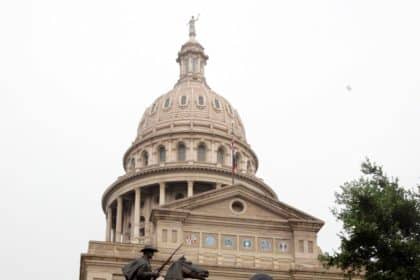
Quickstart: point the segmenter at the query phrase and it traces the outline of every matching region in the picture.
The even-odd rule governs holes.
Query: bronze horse
[[[209,276],[209,272],[206,270],[196,265],[192,264],[192,262],[187,261],[185,257],[183,256],[182,256],[169,267],[165,276],[164,279],[169,280],[182,280],[185,278],[199,279],[204,280]]]
[[[270,276],[266,274],[260,273],[254,275],[249,279],[252,280],[272,280],[274,279]]]

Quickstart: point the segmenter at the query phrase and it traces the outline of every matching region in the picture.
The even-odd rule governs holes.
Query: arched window
[[[228,113],[232,115],[232,109],[230,105],[231,104],[226,104],[227,109]]]
[[[204,143],[200,143],[197,148],[197,159],[198,161],[202,161],[202,162],[206,160],[206,147]]]
[[[144,223],[145,221],[145,217],[144,216],[140,216],[140,223]]]
[[[200,95],[199,97],[198,95],[198,105],[200,106],[204,106],[204,96]]]
[[[170,103],[170,98],[166,98],[165,102],[164,103],[164,108],[166,109],[170,107],[171,101]]]
[[[186,147],[184,143],[180,142],[181,143],[178,143],[177,151],[177,155],[178,161],[185,161],[186,159]]]
[[[220,108],[220,101],[218,99],[214,99],[214,104],[215,108],[219,110]]]
[[[159,146],[158,150],[159,158],[159,162],[165,162],[166,160],[166,150],[164,146]]]
[[[155,112],[157,108],[157,103],[153,103],[151,110],[151,114]]]
[[[142,156],[142,160],[143,166],[147,166],[148,165],[148,161],[149,157],[147,151],[143,151]]]
[[[183,95],[184,96],[181,96],[180,102],[181,106],[183,106],[187,105],[187,96]]]
[[[225,162],[225,151],[223,147],[219,147],[217,151],[217,163],[220,164],[224,164]]]
[[[241,170],[241,154],[238,152],[236,152],[235,156],[236,164],[236,168],[237,170]]]
[[[130,160],[130,169],[133,170],[135,169],[135,159],[133,156]]]

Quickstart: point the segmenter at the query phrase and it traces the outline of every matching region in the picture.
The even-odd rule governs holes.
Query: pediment
[[[266,196],[260,193],[241,185],[234,185],[225,187],[221,189],[211,191],[188,198],[170,203],[163,207],[182,210],[187,210],[193,213],[218,216],[270,220],[288,220],[299,221],[299,220],[323,224],[322,221],[290,206],[279,201]]]

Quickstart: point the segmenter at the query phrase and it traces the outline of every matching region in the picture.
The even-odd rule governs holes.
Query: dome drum
[[[163,166],[169,164],[199,164],[231,169],[232,165],[231,139],[209,133],[200,136],[199,130],[189,133],[170,133],[145,140],[134,145],[127,151],[124,157],[124,167],[127,173],[142,169],[149,166]],[[256,156],[248,146],[238,141],[234,143],[236,152],[241,155],[241,161],[237,164],[238,172],[254,175],[258,167],[258,161]],[[199,148],[200,144],[204,144],[203,158],[200,159]],[[223,155],[220,154],[220,148],[223,148]],[[147,163],[144,156],[147,155]],[[164,150],[159,151],[160,148],[164,148]],[[183,147],[178,146],[182,143]]]

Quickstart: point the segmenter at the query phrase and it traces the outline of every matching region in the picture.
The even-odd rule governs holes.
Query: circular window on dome
[[[183,96],[180,96],[179,100],[179,104],[182,108],[183,107],[187,106],[188,102],[188,99],[186,95],[181,95]]]
[[[244,213],[246,209],[246,205],[244,201],[240,199],[235,199],[231,201],[230,206],[231,211],[235,214],[240,214]]]

